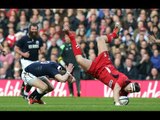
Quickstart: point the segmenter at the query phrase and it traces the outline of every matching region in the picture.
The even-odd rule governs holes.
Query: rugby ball
[[[125,105],[127,105],[129,102],[129,98],[126,96],[120,96],[119,99],[120,104]]]

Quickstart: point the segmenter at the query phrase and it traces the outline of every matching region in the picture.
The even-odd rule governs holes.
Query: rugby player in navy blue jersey
[[[23,71],[25,67],[32,63],[36,61],[38,61],[38,54],[41,53],[45,53],[44,49],[43,48],[43,42],[39,35],[38,34],[38,28],[37,24],[34,24],[34,23],[29,26],[29,33],[25,36],[23,36],[20,40],[19,39],[16,43],[14,48],[15,52],[19,53],[22,56],[21,61],[22,69]],[[25,100],[28,96],[28,92],[29,92],[31,88],[32,87],[28,85],[24,82],[23,81],[21,88],[21,94]]]
[[[36,88],[29,96],[28,100],[28,104],[35,104],[33,103],[46,104],[41,99],[46,93],[50,92],[54,89],[52,84],[50,83],[49,79],[53,79],[58,81],[60,82],[64,82],[68,81],[72,83],[73,82],[75,81],[75,78],[70,74],[72,71],[74,67],[73,64],[69,63],[67,67],[66,65],[65,72],[66,73],[63,73],[64,71],[63,67],[58,63],[49,61],[46,61],[42,62],[35,62],[26,67],[22,73],[22,78],[28,85],[33,86]]]

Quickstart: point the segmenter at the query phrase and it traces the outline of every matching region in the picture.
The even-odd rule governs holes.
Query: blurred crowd
[[[127,75],[129,79],[148,80],[160,80],[160,53],[160,44],[156,44],[149,41],[148,36],[149,34],[154,36],[157,40],[160,40],[160,9],[91,9],[56,9],[0,9],[0,42],[3,46],[5,51],[7,54],[6,56],[0,55],[0,79],[21,79],[21,67],[20,60],[21,56],[17,53],[14,52],[14,44],[23,36],[28,34],[28,28],[31,23],[36,23],[39,28],[39,34],[43,41],[45,51],[45,54],[39,54],[39,60],[42,61],[49,60],[54,61],[58,61],[61,57],[61,51],[60,47],[65,43],[65,39],[62,31],[64,25],[69,25],[72,31],[75,31],[76,35],[76,40],[80,45],[84,56],[89,59],[94,60],[98,53],[96,41],[98,36],[105,34],[110,34],[114,28],[115,23],[120,23],[122,27],[118,38],[114,39],[111,43],[107,45],[111,58],[116,68],[120,71]],[[87,79],[85,80],[95,79],[88,75],[81,69],[81,79]]]

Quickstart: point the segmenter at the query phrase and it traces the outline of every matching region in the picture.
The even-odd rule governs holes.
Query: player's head
[[[123,89],[127,92],[130,93],[139,92],[140,90],[140,85],[136,82],[131,82]]]
[[[38,25],[34,23],[32,23],[29,27],[29,36],[34,39],[35,38],[37,38],[38,34]]]
[[[66,73],[66,69],[60,64],[59,64],[58,68],[57,68],[60,74],[62,74],[62,75]]]

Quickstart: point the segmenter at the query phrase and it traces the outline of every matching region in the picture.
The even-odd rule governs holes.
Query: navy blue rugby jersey
[[[38,53],[39,49],[43,46],[43,42],[41,38],[40,37],[34,40],[32,39],[27,35],[25,36],[24,36],[19,40],[16,42],[16,46],[18,46],[22,52],[29,52],[30,54],[29,58],[25,58],[23,57],[21,58],[27,59],[33,61],[37,61],[38,59]]]
[[[57,74],[60,74],[60,69],[62,69],[62,66],[59,64],[55,62],[47,61],[43,62],[35,62],[31,64],[25,68],[25,71],[30,73],[36,76],[36,77],[43,76],[48,76],[50,78],[55,78],[53,77]]]

